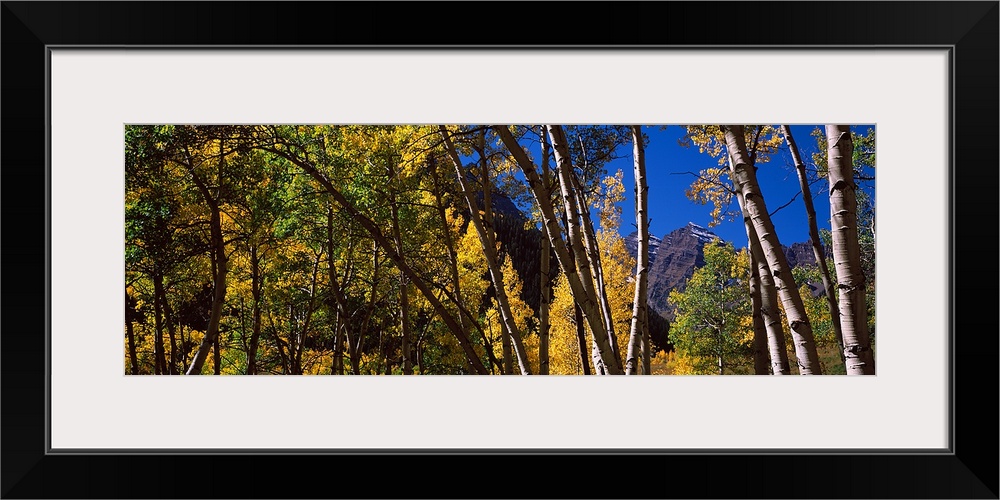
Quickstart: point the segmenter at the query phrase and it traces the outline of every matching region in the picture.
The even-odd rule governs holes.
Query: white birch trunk
[[[573,252],[579,274],[590,303],[601,304],[600,298],[583,235],[584,229],[580,223],[582,216],[581,210],[586,210],[586,207],[580,207],[577,196],[578,192],[573,181],[574,172],[565,134],[559,125],[547,125],[556,160],[556,170],[559,181],[567,218],[567,232],[570,248]],[[609,338],[608,323],[603,307],[594,307],[603,327],[596,330],[592,329],[596,347],[607,374],[623,374],[622,370]]]
[[[828,148],[828,174],[830,190],[831,218],[834,263],[837,271],[840,315],[844,344],[845,365],[848,375],[874,375],[874,368],[868,333],[864,275],[861,271],[860,249],[858,241],[857,206],[852,160],[853,142],[848,125],[826,125],[826,133]]]
[[[639,362],[638,358],[641,354],[645,374],[649,374],[647,306],[648,249],[649,229],[646,176],[645,171],[645,160],[641,127],[632,125],[636,210],[636,217],[638,233],[637,240],[637,255],[634,296],[631,327],[626,362],[626,375],[637,375]]]
[[[819,235],[815,209],[804,164],[802,160],[798,149],[788,125],[781,125],[781,131],[789,147],[796,170],[807,215],[811,243],[816,260],[821,272],[824,287],[824,291],[831,317],[831,321],[835,337],[841,350],[840,357],[846,368],[846,358],[844,352],[844,342],[839,311],[825,254]]]
[[[790,367],[786,347],[784,332],[782,327],[776,288],[755,229],[752,223],[747,215],[742,194],[738,192],[736,198],[744,215],[744,224],[748,240],[748,247],[751,253],[751,265],[756,266],[756,274],[760,283],[761,317],[764,323],[767,336],[767,345],[772,375],[790,375]],[[730,155],[730,163],[734,162]]]
[[[756,178],[753,166],[748,159],[742,125],[723,126],[731,160],[730,164],[731,174],[736,188],[742,197],[745,217],[749,217],[755,230],[766,261],[776,284],[778,295],[784,307],[793,339],[800,374],[806,375],[822,373],[815,344],[813,333],[799,293],[768,212]]]
[[[546,228],[543,224],[542,229],[540,256],[540,294],[539,317],[539,375],[549,375],[549,332],[550,326],[549,315],[552,281],[550,274],[550,262],[551,246]],[[550,198],[549,169],[549,145],[543,134],[539,134],[542,138],[542,151],[541,164],[542,178],[546,195]]]

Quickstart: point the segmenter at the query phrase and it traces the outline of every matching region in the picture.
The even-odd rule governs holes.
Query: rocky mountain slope
[[[650,236],[650,269],[648,291],[650,308],[669,320],[674,317],[668,302],[669,293],[674,290],[683,291],[687,281],[698,267],[704,265],[704,246],[719,237],[708,229],[693,223],[668,233],[662,239]],[[787,247],[782,247],[791,267],[816,264],[812,248],[808,242],[799,242]],[[637,233],[633,232],[625,238],[627,247],[633,256],[637,256]]]

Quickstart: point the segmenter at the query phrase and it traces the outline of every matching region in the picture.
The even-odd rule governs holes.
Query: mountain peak
[[[648,252],[649,264],[652,265],[654,261],[659,247],[663,240],[651,234],[650,233],[648,243]],[[625,237],[624,241],[627,249],[633,257],[637,256],[638,248],[638,231],[634,231]]]
[[[708,229],[692,222],[689,222],[685,228],[689,232],[695,236],[700,240],[704,242],[709,242],[716,238],[722,239]]]

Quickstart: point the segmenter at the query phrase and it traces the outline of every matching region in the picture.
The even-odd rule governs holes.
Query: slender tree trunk
[[[168,370],[171,375],[176,375],[180,373],[177,367],[177,360],[179,353],[176,341],[176,332],[174,319],[174,315],[167,296],[164,289],[163,302],[164,315],[170,346],[170,356]]]
[[[770,371],[768,364],[768,358],[767,333],[761,310],[762,301],[759,271],[751,253],[750,260],[750,288],[752,311],[753,333],[753,349],[754,371],[756,375],[768,375]]]
[[[271,330],[274,336],[274,340],[278,348],[278,352],[282,363],[282,370],[281,375],[294,373],[291,366],[290,358],[294,360],[293,353],[293,349],[282,339],[278,328],[271,317],[269,312],[269,318],[271,322]],[[289,339],[292,343],[294,341],[291,333],[291,328],[289,328]],[[288,348],[288,352],[286,352],[286,345]],[[289,314],[291,316],[291,310]]]
[[[401,344],[403,372],[404,375],[412,375],[413,366],[411,358],[411,336],[409,318],[409,304],[407,279],[405,273],[400,270],[399,275],[400,327],[402,338]],[[399,224],[398,209],[394,193],[390,202],[392,221],[392,231],[396,246],[396,250],[402,258],[405,256]]]
[[[552,279],[550,272],[551,242],[544,223],[541,230],[540,266],[540,292],[539,315],[539,374],[544,375],[549,375],[549,334],[550,328],[549,311],[552,298],[551,293]],[[543,189],[547,198],[551,199],[551,188],[549,172],[549,159],[550,149],[544,133],[541,133],[541,165]]]
[[[614,321],[606,291],[600,254],[588,204],[583,194],[583,190],[574,173],[572,178],[577,199],[577,204],[580,208],[583,243],[590,269],[594,270],[595,287],[604,323],[612,353],[616,360],[620,360],[621,356],[615,331]]]
[[[327,213],[327,243],[328,273],[331,289],[329,306],[334,312],[335,317],[334,334],[334,353],[330,374],[343,375],[343,339],[344,329],[348,327],[349,321],[346,304],[346,298],[342,299],[336,273],[333,234],[333,207],[329,206]]]
[[[496,298],[501,314],[505,339],[509,336],[518,359],[522,375],[531,375],[526,349],[523,344],[521,334],[514,320],[504,283],[503,274],[497,258],[497,246],[492,224],[488,228],[480,217],[480,212],[461,165],[461,161],[446,129],[442,124],[440,128],[440,133],[453,163],[455,167],[461,190],[470,212],[470,219],[478,234],[490,272]],[[482,180],[485,201],[489,200],[485,193],[491,190],[492,184],[489,178],[485,176]],[[484,208],[484,214],[489,214],[493,211],[488,206]],[[505,360],[505,372],[510,372],[508,364]],[[510,355],[506,355],[505,359],[509,359]]]
[[[581,208],[578,204],[573,181],[573,167],[570,159],[565,135],[561,127],[548,125],[549,134],[555,154],[557,165],[556,171],[559,179],[568,223],[567,230],[569,245],[573,252],[579,277],[586,299],[581,305],[583,313],[591,324],[597,350],[608,374],[616,375],[623,374],[619,359],[615,356],[612,345],[609,341],[607,326],[595,287],[595,281],[583,241],[582,229],[580,225],[581,213],[586,207]]]
[[[594,363],[594,373],[598,375],[605,375],[609,374],[603,361],[600,357],[600,353],[595,343],[591,343],[592,347],[591,351],[591,356]]]
[[[846,363],[846,370],[849,375],[871,375],[875,374],[868,332],[864,274],[861,270],[860,247],[858,241],[857,208],[856,188],[853,177],[853,143],[849,125],[826,125],[826,133],[828,148],[828,171],[830,190],[831,218],[834,262],[837,272],[839,295],[839,305]]]
[[[186,373],[188,364],[187,360],[187,356],[189,349],[189,343],[186,336],[185,336],[183,324],[178,324],[178,334],[180,342],[180,354],[179,358],[181,365],[180,373]]]
[[[485,150],[485,130],[480,130],[478,140],[474,147],[479,156],[480,176],[482,186],[483,202],[482,210],[478,213],[482,213],[482,223],[493,248],[497,248],[495,228],[493,217],[492,200],[492,182],[489,174]],[[512,345],[511,339],[512,335],[505,317],[501,319],[500,327],[501,331],[501,345],[504,375],[514,375]],[[499,254],[495,257],[497,261],[497,265],[502,271],[502,258]],[[464,193],[471,195],[466,184],[462,184]],[[469,205],[471,211],[476,205]],[[442,125],[441,129],[443,135],[445,130]],[[457,158],[457,154],[452,156],[453,160]],[[509,300],[504,291],[505,300]],[[494,283],[495,290],[498,285]],[[499,294],[497,300],[499,305]],[[515,332],[518,336],[520,332]]]
[[[822,373],[819,362],[812,329],[805,311],[803,302],[796,286],[759,188],[753,166],[748,159],[742,125],[723,127],[729,152],[731,156],[730,167],[735,186],[742,196],[745,216],[750,218],[757,235],[786,313],[794,342],[800,373],[804,375]]]
[[[448,258],[448,262],[454,293],[453,301],[456,307],[456,314],[466,335],[474,328],[478,330],[484,343],[488,343],[487,337],[481,329],[480,325],[474,321],[462,302],[462,296],[457,253],[448,222],[444,203],[442,199],[442,192],[439,175],[437,171],[437,163],[432,156],[430,164],[430,171],[432,176],[435,202],[439,217],[442,223],[442,240],[445,244]],[[492,366],[499,366],[492,351],[492,346],[488,345],[486,352]],[[466,372],[473,372],[472,366],[468,359],[464,359]]]
[[[510,152],[515,161],[528,181],[529,187],[541,213],[547,235],[560,267],[568,282],[575,302],[581,305],[582,313],[593,331],[603,332],[597,336],[607,343],[601,316],[596,304],[596,299],[591,296],[593,281],[587,286],[578,271],[575,259],[562,238],[558,222],[555,216],[553,205],[544,184],[535,170],[535,166],[510,132],[504,126],[494,126],[494,129]],[[610,346],[606,345],[607,351],[610,353]]]
[[[335,256],[333,250],[334,246],[333,235],[333,207],[329,206],[327,214],[327,246],[328,272],[332,298],[336,307],[339,327],[335,333],[335,362],[338,374],[343,374],[343,334],[346,334],[346,340],[348,344],[348,352],[352,365],[352,371],[355,375],[359,374],[359,362],[360,358],[356,344],[360,342],[355,336],[355,330],[351,320],[352,316],[346,295],[340,285],[338,277]],[[370,301],[374,302],[378,270],[377,246],[373,250],[373,286]]]
[[[262,283],[261,264],[257,246],[251,246],[250,251],[251,276],[252,308],[252,328],[251,337],[248,349],[247,375],[255,375],[258,373],[257,362],[257,353],[259,345],[261,329],[261,289]]]
[[[409,317],[410,311],[406,277],[401,271],[400,274],[400,316],[402,336],[402,343],[401,347],[402,353],[403,375],[413,375],[413,367],[410,324]]]
[[[546,228],[542,227],[543,234],[541,239],[540,286],[539,325],[539,374],[544,375],[549,375],[549,329],[550,325],[549,316],[549,310],[551,299],[550,254],[550,245],[548,237],[544,233]]]
[[[205,335],[187,372],[188,375],[199,375],[210,351],[218,336],[226,292],[226,279],[228,271],[227,260],[221,226],[221,214],[218,206],[213,202],[211,207],[212,211],[210,226],[211,230],[213,246],[212,254],[216,269],[213,286],[213,299]]]
[[[388,351],[388,342],[385,338],[387,335],[384,329],[380,331],[380,349],[382,354],[383,360],[383,373],[386,375],[391,375],[392,371],[390,357]]]
[[[575,305],[574,307],[576,331],[579,348],[579,353],[582,369],[584,375],[590,375],[591,371],[588,359],[587,350],[588,341],[587,340],[583,314],[579,305]],[[600,359],[598,355],[595,359],[595,363],[599,363]]]
[[[748,216],[744,215],[744,223],[748,239],[748,247],[751,253],[751,265],[756,267],[757,278],[760,282],[761,316],[765,327],[767,338],[767,346],[773,375],[790,375],[790,367],[786,347],[784,332],[778,304],[777,291],[755,229]],[[736,197],[740,205],[741,211],[745,214],[744,202],[741,194],[737,193]]]
[[[747,248],[750,255],[752,316],[754,331],[753,345],[755,374],[788,375],[790,371],[785,344],[785,339],[778,308],[776,290],[755,229],[749,217],[744,214],[744,225],[748,240]],[[735,192],[742,213],[746,214],[745,203],[741,192]],[[734,161],[730,154],[729,158],[731,165]],[[770,369],[767,367],[770,360]]]
[[[333,345],[334,353],[330,368],[330,375],[343,375],[342,361],[343,357],[342,346],[343,341],[342,332],[342,323],[340,311],[332,298],[330,307],[334,315],[334,338]]]
[[[361,327],[357,329],[351,328],[347,330],[347,339],[350,348],[349,353],[352,363],[352,372],[356,375],[360,375],[360,368],[361,356],[365,341],[370,331],[371,320],[375,311],[378,285],[381,266],[379,259],[379,243],[373,240],[372,253],[372,269],[371,288],[369,294],[369,300],[365,310],[365,315],[361,323]],[[346,309],[346,296],[344,296],[344,303]],[[354,337],[350,336],[354,331]]]
[[[800,185],[809,226],[810,240],[816,262],[821,272],[825,294],[831,316],[831,322],[835,338],[840,348],[841,361],[846,364],[844,349],[845,348],[839,312],[832,281],[818,230],[816,214],[804,163],[801,159],[799,151],[788,126],[782,125],[781,130],[789,147]]]
[[[631,328],[626,363],[626,375],[638,374],[639,356],[642,356],[644,373],[649,374],[649,362],[647,308],[648,250],[649,230],[647,192],[644,151],[641,127],[636,125],[632,126],[636,207],[637,235],[637,257],[633,306]]]
[[[613,317],[607,295],[600,253],[592,220],[590,216],[590,205],[587,200],[581,183],[572,168],[569,176],[572,181],[572,190],[575,194],[580,217],[583,243],[588,264],[594,275],[597,298],[601,308],[602,316],[613,356],[620,362],[622,358],[616,335]],[[584,158],[584,170],[587,170],[585,146],[581,138],[581,146]],[[597,370],[601,374],[605,374],[605,370]]]
[[[432,178],[436,209],[442,225],[442,240],[445,245],[455,298],[458,311],[457,315],[462,329],[467,335],[470,330],[469,321],[461,311],[460,303],[462,300],[460,280],[460,275],[458,269],[458,258],[447,217],[444,203],[442,199],[442,192],[438,170],[437,161],[431,156],[429,168]],[[471,364],[467,368],[471,373]]]
[[[316,308],[315,300],[317,295],[319,267],[323,259],[323,252],[316,253],[311,279],[310,289],[305,318],[301,327],[297,335],[296,344],[297,349],[294,363],[296,374],[300,374],[304,373],[302,362],[302,358],[305,346],[305,340],[310,330],[312,318]]]
[[[213,353],[214,367],[213,371],[214,375],[221,375],[221,355],[220,351],[221,335],[221,331],[213,344]]]
[[[418,342],[416,348],[416,352],[418,371],[420,375],[425,375],[425,367],[424,362],[423,349],[422,344]]]
[[[163,279],[160,271],[154,271],[153,275],[154,287],[154,326],[155,330],[154,345],[154,361],[155,365],[154,374],[168,374],[165,358],[163,336]]]
[[[226,292],[226,279],[228,271],[228,261],[222,229],[221,218],[221,210],[218,196],[213,196],[207,185],[200,178],[194,170],[193,164],[189,163],[185,165],[191,175],[194,182],[211,210],[210,223],[211,257],[213,268],[213,299],[210,311],[209,320],[204,337],[186,373],[190,375],[199,375],[209,353],[219,334],[219,330]],[[222,189],[225,153],[223,140],[220,139],[218,167],[218,194],[221,194]]]
[[[569,176],[573,182],[572,189],[576,196],[576,201],[579,211],[581,221],[583,243],[588,264],[594,275],[597,298],[601,307],[602,316],[613,355],[620,365],[621,354],[616,335],[613,317],[607,295],[600,254],[597,243],[596,234],[590,214],[590,205],[586,199],[581,183],[572,169]],[[582,139],[581,138],[581,147],[585,159],[586,155]],[[604,374],[604,370],[599,370],[600,374]],[[588,167],[585,162],[584,169]]]
[[[500,326],[502,334],[501,335],[503,370],[503,375],[513,375],[514,373],[512,355],[512,348],[510,338],[510,334],[507,329],[505,323],[501,322]]]
[[[130,368],[131,375],[138,375],[139,371],[132,317],[134,310],[130,303],[130,298],[126,289],[125,303],[127,308],[125,316],[126,330],[129,354]]]
[[[284,158],[303,169],[325,189],[328,195],[360,225],[365,229],[377,244],[384,251],[397,267],[401,269],[429,302],[436,313],[455,336],[478,374],[488,374],[488,371],[476,353],[468,337],[460,325],[437,298],[430,287],[405,261],[394,249],[394,245],[382,233],[376,224],[370,219],[357,210],[330,181],[311,164],[285,151],[269,147],[261,148]]]
[[[338,312],[338,327],[335,334],[335,343],[336,343],[334,359],[334,367],[336,375],[345,375],[344,364],[344,332],[345,324],[341,314]]]

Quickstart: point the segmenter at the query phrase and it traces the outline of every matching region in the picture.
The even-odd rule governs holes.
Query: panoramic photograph
[[[126,375],[870,375],[876,374],[875,243],[875,124],[709,125],[488,125],[470,124],[224,125],[134,124],[124,126],[125,218],[123,369]]]

